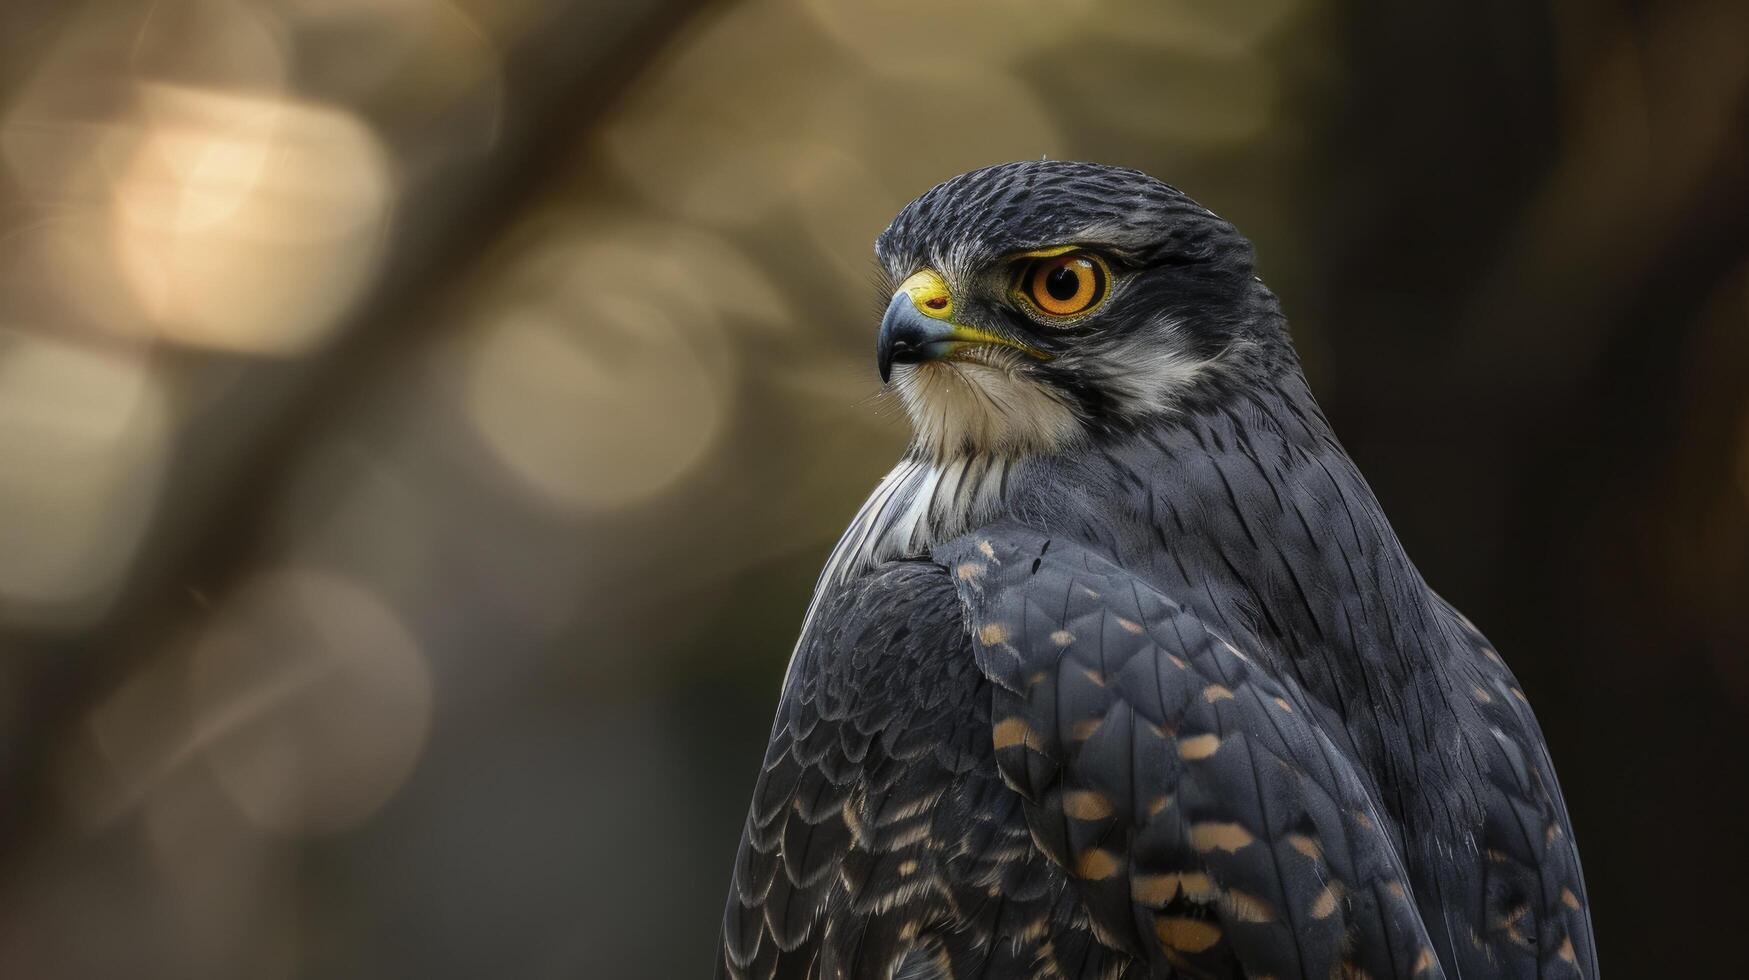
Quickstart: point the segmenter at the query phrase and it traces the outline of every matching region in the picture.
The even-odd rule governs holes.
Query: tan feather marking
[[[1423,947],[1420,951],[1416,960],[1412,967],[1412,974],[1418,974],[1431,970],[1438,960],[1431,948]]]
[[[900,863],[897,870],[900,876],[907,876],[915,872],[918,866],[918,862],[913,859],[908,859]]]
[[[1528,705],[1528,701],[1527,697],[1523,691],[1516,687],[1512,687],[1509,692],[1513,697],[1517,698],[1520,702]]]
[[[852,838],[859,843],[867,843],[870,839],[865,827],[855,811],[852,799],[846,799],[841,809],[841,816],[849,831]]]
[[[1205,734],[1181,739],[1178,743],[1178,750],[1181,757],[1186,760],[1198,760],[1205,759],[1215,754],[1220,746],[1220,737],[1210,734]]]
[[[1060,629],[1053,632],[1050,637],[1053,643],[1061,647],[1066,647],[1075,642],[1075,635],[1068,630]]]
[[[877,826],[889,826],[898,822],[916,817],[932,809],[939,800],[946,792],[947,786],[939,785],[912,797],[901,805],[887,808],[885,813],[876,820]]]
[[[1132,620],[1122,617],[1116,617],[1117,622],[1122,629],[1132,634],[1139,635],[1144,632],[1144,627],[1140,624]]]
[[[1029,748],[1038,749],[1042,744],[1040,737],[1024,720],[1018,717],[1011,717],[998,722],[993,729],[993,744],[995,749],[999,750],[1023,745]]]
[[[1089,790],[1074,790],[1065,794],[1063,801],[1064,812],[1074,819],[1090,821],[1104,819],[1112,815],[1113,809],[1111,802],[1106,796],[1098,792]]]
[[[965,562],[957,566],[956,575],[962,581],[970,582],[983,576],[987,570],[987,566],[973,562]]]
[[[991,543],[988,539],[979,541],[977,547],[978,551],[987,559],[995,560],[995,554]]]
[[[1576,952],[1571,937],[1569,936],[1564,939],[1558,950],[1558,954],[1559,958],[1570,963],[1576,962]]]
[[[1107,686],[1107,679],[1100,671],[1090,668],[1083,668],[1082,673],[1090,682],[1097,686],[1102,687]]]
[[[1578,898],[1574,892],[1568,887],[1563,887],[1560,896],[1562,903],[1572,910],[1579,910],[1581,906]]]
[[[1194,849],[1200,852],[1207,852],[1217,849],[1229,851],[1237,851],[1252,843],[1255,839],[1251,833],[1238,823],[1222,822],[1207,822],[1194,825],[1190,828],[1190,840]]]
[[[1499,926],[1506,934],[1509,940],[1517,945],[1529,947],[1529,940],[1522,930],[1521,922],[1529,913],[1529,905],[1520,905],[1513,910],[1500,920]]]
[[[1103,723],[1104,717],[1079,720],[1073,724],[1070,731],[1071,739],[1075,741],[1084,741],[1091,737]]]
[[[1275,920],[1274,908],[1266,901],[1256,896],[1231,888],[1226,894],[1226,901],[1235,920],[1240,922],[1267,923]]]
[[[1310,914],[1317,919],[1326,919],[1335,913],[1343,893],[1343,886],[1338,881],[1331,881],[1316,895],[1310,907]]]
[[[1273,702],[1282,710],[1292,714],[1294,710],[1289,702],[1285,699],[1280,697],[1276,697]]]
[[[1289,834],[1285,839],[1292,848],[1312,860],[1322,862],[1323,858],[1321,846],[1318,841],[1304,834]]]
[[[1479,685],[1472,686],[1472,693],[1476,701],[1485,704],[1491,703],[1494,700],[1491,694]]]
[[[1206,903],[1217,897],[1220,891],[1209,876],[1200,872],[1184,872],[1153,875],[1137,875],[1132,880],[1132,899],[1148,906],[1162,907],[1178,896],[1181,891],[1186,899],[1193,902]]]
[[[926,822],[917,822],[896,832],[888,843],[895,850],[904,848],[917,843],[930,841],[931,835],[931,825]]]
[[[1181,670],[1188,670],[1188,665],[1184,660],[1175,655],[1167,654],[1168,660],[1176,667]]]
[[[1172,805],[1174,798],[1172,794],[1166,794],[1155,797],[1149,804],[1146,811],[1146,815],[1151,818],[1157,815]]]
[[[1008,640],[1009,634],[1006,625],[996,622],[983,624],[979,631],[979,638],[981,643],[986,646],[993,646],[1001,644]]]
[[[1185,953],[1197,953],[1207,950],[1220,941],[1222,934],[1218,927],[1206,921],[1179,916],[1161,916],[1156,921],[1156,934],[1164,946]]]
[[[1234,694],[1230,689],[1220,684],[1211,684],[1203,690],[1202,695],[1204,701],[1211,704],[1222,700],[1234,700]]]
[[[1076,862],[1075,871],[1076,876],[1085,880],[1103,880],[1111,877],[1119,868],[1119,861],[1112,853],[1100,848],[1092,848],[1080,855]]]
[[[1386,884],[1386,892],[1399,901],[1407,899],[1407,892],[1402,882],[1393,880]]]

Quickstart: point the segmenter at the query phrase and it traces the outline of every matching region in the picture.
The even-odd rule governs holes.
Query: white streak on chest
[[[951,539],[993,518],[1009,459],[956,457],[939,465],[913,458],[902,461],[883,480],[860,509],[828,559],[820,580],[821,585],[837,584],[884,561],[924,556],[940,541]]]
[[[1008,468],[1016,462],[1002,457],[981,458],[957,457],[941,464],[908,457],[887,474],[865,501],[831,553],[821,573],[805,617],[797,647],[807,640],[822,598],[844,582],[885,561],[927,556],[935,544],[958,536],[993,519],[1001,506]]]

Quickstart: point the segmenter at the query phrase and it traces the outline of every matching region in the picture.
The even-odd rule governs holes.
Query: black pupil
[[[1081,286],[1080,273],[1070,265],[1063,265],[1052,270],[1046,275],[1044,285],[1046,291],[1055,301],[1064,302],[1071,300],[1079,293]]]

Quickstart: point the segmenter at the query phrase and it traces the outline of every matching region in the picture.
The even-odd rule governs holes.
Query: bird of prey
[[[1575,839],[1544,740],[1521,687],[1486,639],[1423,581],[1308,389],[1276,298],[1255,275],[1253,248],[1231,225],[1171,186],[1133,170],[1055,160],[998,165],[949,179],[906,206],[875,245],[891,291],[877,341],[878,369],[907,409],[914,435],[907,451],[862,507],[823,569],[788,672],[732,874],[716,973],[731,978],[804,978],[1545,977],[1596,976],[1596,955]]]

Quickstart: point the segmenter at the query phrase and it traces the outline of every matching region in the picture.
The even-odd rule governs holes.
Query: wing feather
[[[1306,700],[1291,679],[1274,677],[1186,610],[1099,554],[1009,521],[937,549],[940,564],[973,571],[956,576],[978,664],[993,683],[993,742],[1003,778],[1024,798],[1027,820],[1039,845],[1075,879],[1101,942],[1194,976],[1227,974],[1442,976],[1394,840],[1360,774],[1315,723]]]
[[[736,859],[724,921],[718,975],[733,978],[880,977],[902,961],[925,977],[941,951],[925,945],[924,928],[947,919],[942,848],[949,824],[967,823],[960,808],[939,805],[949,786],[972,792],[995,778],[967,779],[967,772],[989,766],[987,685],[972,663],[956,595],[943,570],[926,562],[894,564],[825,595],[792,663]]]

